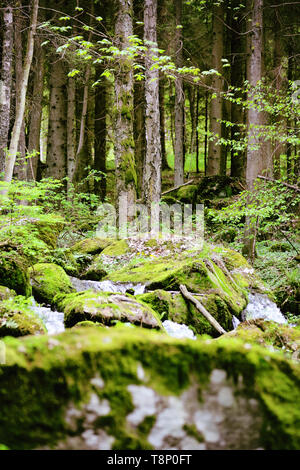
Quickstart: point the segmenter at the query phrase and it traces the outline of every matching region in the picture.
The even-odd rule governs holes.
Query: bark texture
[[[126,54],[120,56],[118,60],[118,68],[115,78],[115,105],[114,110],[115,140],[114,144],[116,171],[116,199],[119,216],[122,211],[123,203],[125,197],[129,206],[132,206],[136,198],[136,188],[137,180],[135,164],[133,128],[133,122],[134,118],[133,113],[134,84],[132,64],[132,59]],[[119,49],[123,51],[130,45],[128,37],[133,35],[133,24],[132,20],[133,12],[132,0],[118,0],[118,11],[115,29],[116,40]]]
[[[48,139],[47,156],[47,165],[46,176],[61,180],[67,175],[67,76],[63,61],[57,56],[53,54],[50,66],[50,78],[49,82],[50,92],[49,117]]]
[[[208,150],[207,173],[208,176],[219,175],[221,171],[221,147],[217,142],[221,136],[222,130],[222,126],[221,122],[222,118],[222,102],[221,93],[223,89],[223,78],[214,74],[211,84],[215,97],[212,97],[210,104],[209,118],[210,126],[209,128],[211,137],[209,141]],[[224,7],[221,3],[220,5],[213,5],[213,32],[212,55],[212,68],[222,73],[222,63],[224,32],[223,33]]]
[[[144,172],[144,199],[149,208],[152,202],[159,202],[161,194],[161,152],[160,129],[159,91],[159,71],[156,69],[151,69],[153,61],[157,53],[151,49],[157,47],[157,33],[156,29],[157,21],[157,4],[156,0],[145,0],[144,17],[144,40],[148,48],[145,59],[145,88],[146,110],[145,122],[146,136],[146,156]]]
[[[0,173],[4,171],[6,151],[4,150],[8,148],[8,142],[10,119],[11,97],[11,93],[13,57],[13,42],[14,38],[13,29],[13,16],[12,1],[6,3],[3,13],[3,25],[4,29],[3,32],[2,55],[1,79],[0,86]]]
[[[183,184],[184,180],[184,101],[185,101],[184,97],[183,80],[179,75],[175,81],[175,144],[174,167],[174,185],[177,186]],[[182,20],[182,0],[176,0],[175,5],[176,24],[175,41],[175,61],[177,68],[182,67],[183,63],[183,49],[182,26],[181,24]]]

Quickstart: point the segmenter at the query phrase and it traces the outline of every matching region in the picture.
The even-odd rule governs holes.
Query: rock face
[[[300,416],[300,366],[278,353],[269,352],[265,349],[233,338],[200,341],[175,340],[161,333],[126,327],[105,329],[96,327],[76,328],[53,337],[44,336],[19,339],[5,338],[6,363],[0,365],[1,385],[0,443],[12,449],[132,449],[177,449],[181,450],[206,449],[298,449],[300,444],[299,420]]]
[[[33,290],[33,294],[37,301],[48,304],[53,305],[53,299],[58,293],[63,294],[67,294],[75,291],[68,276],[65,272],[63,268],[53,263],[37,263],[29,270],[31,283]]]
[[[101,292],[86,291],[64,296],[58,295],[55,300],[58,305],[59,309],[65,313],[65,317],[64,321],[66,327],[73,327],[77,322],[90,321],[101,323],[105,325],[112,325],[115,321],[128,322],[148,328],[161,328],[161,324],[158,315],[146,304],[141,301],[136,300],[132,295],[116,293],[116,294]]]

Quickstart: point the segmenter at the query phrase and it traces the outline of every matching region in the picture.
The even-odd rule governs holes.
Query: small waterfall
[[[187,338],[191,339],[196,340],[196,336],[195,336],[193,331],[187,326],[183,324],[179,324],[169,320],[166,320],[162,322],[162,324],[168,334],[173,337],[178,338]]]
[[[233,314],[232,319],[233,330],[234,328],[235,330],[240,323],[239,319],[235,316]]]
[[[253,319],[261,319],[273,321],[282,324],[286,324],[287,322],[286,318],[283,315],[280,310],[275,303],[270,300],[267,295],[255,293],[256,294],[249,294],[249,302],[247,306],[242,313],[242,321]]]
[[[70,277],[71,283],[78,293],[79,292],[91,289],[97,292],[125,293],[129,291],[130,294],[132,290],[133,295],[143,294],[145,291],[145,285],[141,284],[114,282],[107,280],[103,281],[81,280],[74,277]]]
[[[43,307],[37,304],[33,300],[33,304],[30,308],[43,322],[47,330],[47,333],[51,335],[60,333],[65,330],[64,321],[64,313],[50,310],[52,309],[48,307]]]

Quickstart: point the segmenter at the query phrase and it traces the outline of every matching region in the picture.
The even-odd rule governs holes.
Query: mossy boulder
[[[170,338],[165,334],[138,328],[94,328],[74,328],[52,337],[5,338],[6,362],[0,365],[1,386],[0,442],[9,449],[126,450],[144,449],[165,450],[241,450],[245,449],[295,450],[300,448],[300,370],[299,365],[279,353],[269,352],[264,348],[232,338],[223,338],[216,340],[195,341]]]
[[[126,254],[129,250],[128,242],[124,239],[116,241],[108,246],[102,251],[102,255],[109,256],[118,256]]]
[[[41,319],[38,318],[30,309],[26,304],[25,298],[19,297],[1,302],[0,303],[0,337],[9,336],[20,337],[18,336],[45,334],[46,333],[46,329]]]
[[[9,243],[1,244],[0,261],[0,279],[1,285],[13,290],[19,295],[23,295],[27,297],[31,296],[32,292],[28,270],[28,263],[26,259],[21,252],[19,248]]]
[[[16,292],[4,286],[1,286],[0,284],[0,301],[6,300],[10,298],[15,296],[16,294]]]
[[[196,334],[205,335],[218,338],[219,334],[216,330],[208,321],[191,303],[186,301],[181,294],[162,290],[156,290],[151,292],[143,294],[137,296],[138,299],[150,305],[160,316],[162,320],[171,320],[177,323],[188,325]],[[209,294],[205,295],[195,296],[226,331],[233,330],[232,317],[228,304],[217,294]]]
[[[93,237],[94,238],[87,238],[80,241],[74,244],[70,249],[71,252],[74,252],[82,254],[88,254],[93,255],[101,253],[103,250],[111,244],[115,242],[115,240],[114,239]]]
[[[279,324],[275,322],[261,319],[253,319],[240,323],[236,329],[226,334],[229,337],[239,338],[248,343],[254,343],[272,349],[280,350],[289,355],[294,359],[300,359],[300,326],[296,327],[292,327],[287,324]]]
[[[177,190],[176,197],[180,202],[187,203],[191,204],[195,202],[198,187],[197,186],[197,185],[190,184],[190,185],[183,186]]]
[[[115,321],[128,322],[148,328],[161,328],[159,317],[149,306],[141,301],[135,299],[132,295],[126,294],[116,294],[101,292],[88,291],[71,294],[65,296],[59,295],[54,299],[58,306],[59,310],[64,312],[65,316],[65,327],[73,327],[76,323],[84,321],[90,321],[102,323],[104,325],[112,325]]]
[[[238,253],[222,247],[214,247],[204,244],[203,250],[192,250],[181,253],[174,253],[173,256],[158,257],[151,260],[143,260],[135,265],[127,266],[113,271],[107,276],[111,281],[141,283],[146,285],[149,290],[163,289],[169,291],[179,291],[179,285],[184,284],[191,293],[203,294],[207,301],[211,301],[210,295],[213,294],[221,299],[222,303],[221,309],[224,311],[223,305],[227,305],[230,313],[239,316],[247,303],[247,295],[248,289],[253,288],[264,290],[264,286],[246,260]]]
[[[54,305],[54,298],[58,293],[67,294],[75,291],[68,276],[62,267],[52,263],[37,263],[29,271],[30,275],[30,279],[32,286],[34,296],[38,302]]]

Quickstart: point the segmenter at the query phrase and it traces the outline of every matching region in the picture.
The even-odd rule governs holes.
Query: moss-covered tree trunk
[[[221,122],[222,118],[222,101],[221,94],[223,87],[223,82],[222,77],[214,74],[211,85],[215,96],[213,96],[210,103],[209,120],[209,127],[211,138],[209,141],[208,150],[207,173],[208,176],[219,175],[221,171],[221,147],[217,142],[222,133],[222,126]],[[223,49],[224,27],[223,23],[224,19],[224,8],[223,4],[213,5],[213,32],[212,55],[212,68],[222,74],[222,64],[221,60],[223,55]]]
[[[133,207],[136,199],[136,188],[137,180],[135,164],[133,128],[134,115],[133,110],[134,104],[133,100],[134,96],[134,84],[132,60],[124,51],[130,46],[129,37],[133,35],[133,11],[132,0],[118,0],[118,10],[115,28],[115,34],[117,46],[124,53],[118,57],[118,67],[115,76],[114,134],[114,144],[116,171],[116,200],[118,216],[124,215],[124,200],[127,200],[128,207]],[[121,217],[118,217],[119,222]]]
[[[47,144],[47,165],[46,176],[62,180],[67,174],[67,75],[63,60],[56,55],[53,55],[50,62],[50,77],[49,81],[50,91],[49,116],[48,141]]]
[[[77,136],[76,129],[76,83],[74,77],[69,77],[67,84],[67,135],[67,174],[69,182],[69,186],[73,179],[74,172],[75,168],[76,154],[76,140]]]
[[[145,125],[146,133],[146,157],[144,171],[144,200],[149,208],[152,202],[159,202],[161,195],[161,152],[160,129],[159,91],[159,71],[153,67],[153,58],[155,59],[157,55],[155,48],[157,48],[157,33],[156,29],[157,23],[157,0],[145,0],[144,15],[144,39],[147,49],[145,60],[145,87],[146,109]]]
[[[8,139],[10,120],[11,96],[12,73],[13,61],[13,44],[14,40],[13,31],[13,1],[8,1],[4,3],[3,18],[3,30],[2,53],[1,81],[0,94],[0,173],[4,171],[5,163],[6,150],[8,147]]]

